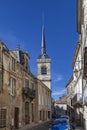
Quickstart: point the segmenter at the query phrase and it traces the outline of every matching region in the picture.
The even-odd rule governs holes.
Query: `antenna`
[[[44,11],[42,14],[42,24],[44,28]]]
[[[18,50],[20,50],[20,44],[18,44],[17,47]]]

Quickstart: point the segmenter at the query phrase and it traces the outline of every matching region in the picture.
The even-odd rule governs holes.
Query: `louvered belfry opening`
[[[87,79],[87,47],[85,47],[84,52],[84,64],[83,77],[85,79]]]

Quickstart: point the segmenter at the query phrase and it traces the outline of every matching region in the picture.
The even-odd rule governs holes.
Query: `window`
[[[41,110],[40,112],[40,121],[41,119]]]
[[[6,127],[6,109],[0,109],[0,128]]]
[[[31,86],[32,90],[35,90],[35,86],[34,83],[31,83],[32,88]]]
[[[11,77],[10,80],[10,94],[13,96],[15,96],[16,92],[16,79],[15,79]]]
[[[39,102],[39,105],[41,105],[41,98],[40,93],[38,98]]]
[[[29,87],[29,79],[27,77],[25,80],[25,87]]]
[[[11,59],[11,69],[15,71],[15,60],[12,56]]]
[[[47,68],[44,66],[42,66],[41,69],[41,74],[43,75],[47,74]]]

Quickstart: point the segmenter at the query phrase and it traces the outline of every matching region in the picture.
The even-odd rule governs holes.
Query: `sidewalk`
[[[76,127],[75,130],[86,130],[81,127]]]

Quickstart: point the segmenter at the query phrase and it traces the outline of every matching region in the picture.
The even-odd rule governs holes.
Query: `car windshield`
[[[64,118],[69,119],[69,117],[67,116],[61,116],[61,118]]]
[[[67,124],[67,120],[56,120],[51,124],[54,125],[63,124]]]

